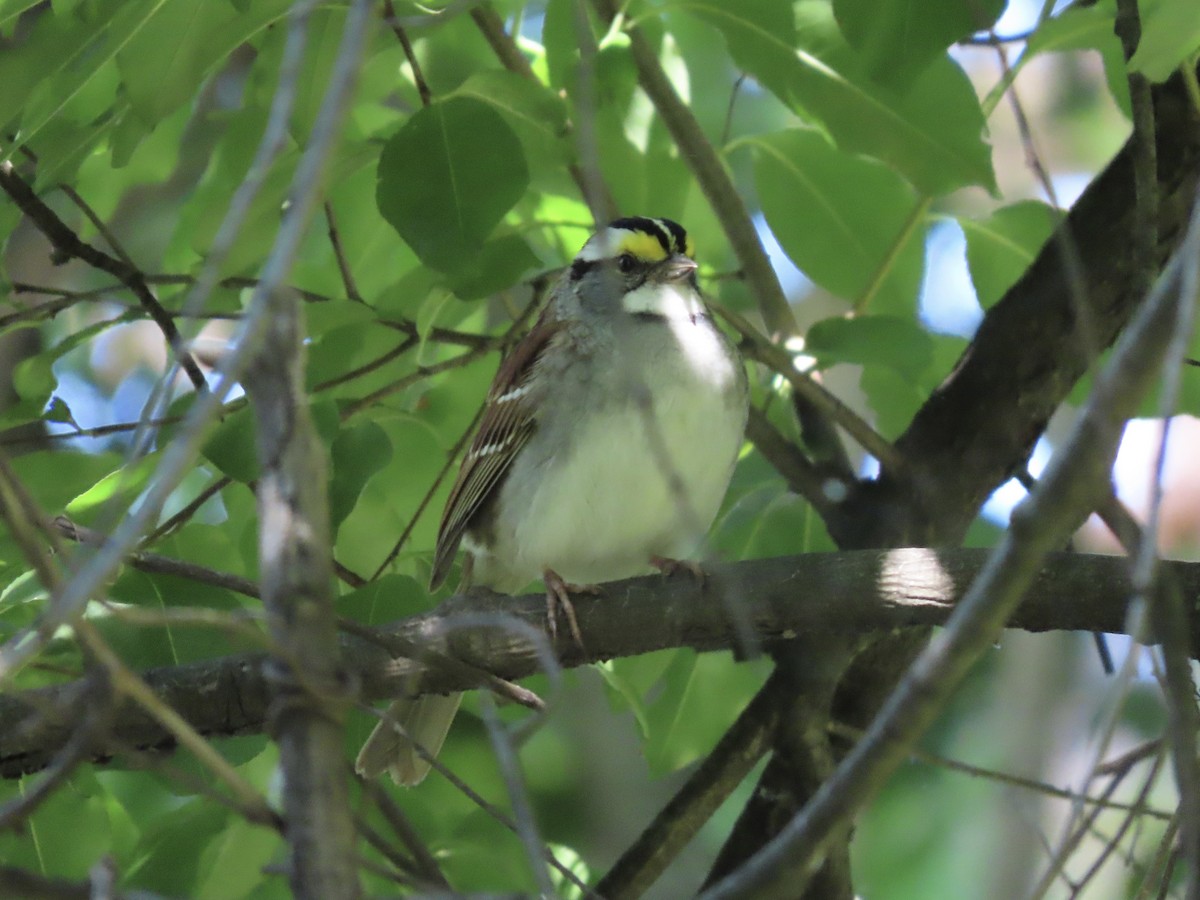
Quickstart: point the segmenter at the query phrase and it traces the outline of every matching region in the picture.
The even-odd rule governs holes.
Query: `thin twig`
[[[413,74],[413,80],[423,107],[428,107],[432,101],[432,94],[425,79],[413,48],[403,27],[399,24],[392,0],[383,0],[384,20],[389,26],[400,44]]]
[[[348,403],[341,411],[341,417],[344,421],[365,410],[375,403],[431,376],[462,367],[481,358],[493,349],[506,347],[520,333],[535,310],[539,307],[545,284],[541,279],[533,282],[533,296],[521,313],[501,336],[488,340],[459,355],[435,364],[420,366],[402,378],[371,393]]]
[[[135,569],[149,573],[163,574],[183,578],[256,598],[260,596],[258,585],[248,578],[216,570],[197,564],[146,551],[133,551],[127,555],[126,562]],[[68,517],[60,516],[53,521],[59,534],[71,540],[94,547],[103,547],[108,540],[105,535],[74,523]]]
[[[878,460],[882,469],[895,475],[901,475],[905,468],[903,459],[893,446],[881,436],[864,420],[838,398],[805,374],[798,371],[790,354],[757,331],[750,323],[736,312],[721,306],[713,306],[714,310],[734,328],[745,340],[743,344],[748,356],[761,362],[786,379],[796,394],[803,397],[815,409],[842,427],[861,447]]]
[[[834,494],[839,488],[844,494],[847,489],[845,484],[822,476],[819,470],[795,444],[778,431],[764,412],[751,405],[746,428],[746,436],[769,463],[783,476],[791,490],[805,498],[824,519],[828,520],[836,503]]]
[[[1171,820],[1159,843],[1153,859],[1146,869],[1145,875],[1133,900],[1149,900],[1152,890],[1159,885],[1165,890],[1169,883],[1169,873],[1170,861],[1177,858],[1177,851],[1175,847],[1179,826],[1178,817]]]
[[[109,245],[118,258],[132,270],[138,269],[131,257],[125,250],[121,243],[94,210],[71,185],[60,182],[57,187],[79,208]]]
[[[0,162],[0,186],[46,238],[58,253],[70,258],[76,258],[97,269],[111,274],[136,296],[146,311],[159,328],[177,360],[183,368],[198,394],[208,391],[205,376],[188,349],[173,320],[151,291],[139,269],[86,243],[45,204],[16,172],[10,161]]]
[[[163,727],[208,770],[228,787],[243,816],[249,821],[279,826],[279,819],[265,798],[203,737],[169,704],[164,702],[138,675],[128,668],[103,640],[90,621],[82,619],[76,623],[76,632],[97,661],[107,672],[115,692],[131,699]]]
[[[394,361],[418,344],[419,340],[413,335],[402,340],[397,346],[378,357],[354,369],[346,371],[336,376],[319,383],[312,388],[314,393],[322,392],[342,385],[372,373]]]
[[[344,760],[342,725],[352,690],[342,667],[334,606],[326,454],[309,410],[304,373],[304,325],[302,304],[282,290],[257,291],[251,305],[263,321],[262,333],[248,361],[244,383],[254,411],[261,473],[256,489],[259,517],[258,541],[263,603],[273,644],[268,670],[271,681],[270,723],[279,751],[288,846],[288,878],[293,894],[302,900],[354,900],[361,895],[348,780],[336,763]],[[373,0],[350,0],[337,51],[319,107],[290,186],[288,206],[262,277],[269,284],[283,284],[316,212],[351,103],[373,18]]]
[[[341,411],[341,419],[345,421],[362,412],[380,401],[432,376],[464,367],[487,355],[489,348],[474,348],[437,364],[418,366],[401,378],[368,394],[349,402]]]
[[[546,857],[553,855],[539,835],[529,797],[511,739],[499,719],[494,702],[489,694],[483,694],[480,699],[482,715],[496,761],[507,792],[517,835],[523,844],[534,879],[539,888],[540,896],[551,897],[556,894],[546,866]]]
[[[1058,787],[1049,783],[971,764],[916,747],[909,753],[912,760],[1003,785],[1017,787],[1048,796],[1104,809],[1131,812],[1164,821],[1172,821],[1175,814],[1140,804],[1115,801]],[[842,736],[854,741],[860,740],[864,734],[863,730],[840,722],[830,722],[829,733]],[[1145,757],[1138,755],[1120,767],[1121,772],[1128,770],[1133,763]],[[1149,746],[1156,747],[1160,742],[1149,742]],[[1108,774],[1115,774],[1119,769],[1114,768]]]
[[[436,492],[472,436],[484,410],[484,405],[480,405],[472,420],[447,453],[444,461],[437,474],[414,510],[405,528],[390,551],[371,576],[370,581],[376,581],[396,558],[408,540]]]
[[[1144,779],[1133,805],[1133,809],[1126,812],[1116,833],[1106,840],[1101,851],[1086,872],[1077,879],[1076,896],[1094,878],[1119,845],[1125,834],[1143,812],[1141,808],[1145,803],[1161,769],[1163,759],[1161,754],[1154,757],[1150,770]]]
[[[230,476],[221,476],[201,490],[198,495],[175,514],[162,523],[143,540],[142,545],[148,546],[158,542],[178,528],[190,521],[203,505],[234,482]]]
[[[362,303],[363,299],[358,289],[341,241],[332,204],[328,199],[322,204],[327,226],[327,233],[347,295],[350,299]]]
[[[1084,814],[1072,818],[1069,829],[1055,850],[1051,853],[1049,862],[1041,877],[1028,895],[1031,900],[1039,900],[1047,894],[1057,879],[1063,878],[1068,860],[1085,837],[1091,832],[1103,807],[1095,806]],[[1106,804],[1133,769],[1132,762],[1127,768],[1114,771],[1111,776],[1111,780],[1102,793],[1101,798]],[[1155,755],[1152,766],[1152,776],[1156,775],[1162,763],[1162,748],[1160,744],[1160,752]],[[1082,809],[1082,803],[1077,800],[1075,804],[1078,809]]]
[[[375,780],[358,778],[362,789],[376,804],[384,818],[403,843],[412,857],[417,875],[431,885],[447,889],[451,888],[435,857],[423,840],[415,827],[399,806]]]
[[[24,785],[21,793],[12,800],[0,807],[0,828],[5,831],[16,830],[74,771],[81,764],[87,761],[92,754],[96,738],[107,730],[112,717],[114,696],[110,684],[102,669],[98,669],[89,674],[73,710],[72,721],[76,722],[69,739],[59,750],[43,776],[30,785]]]
[[[1179,409],[1183,367],[1194,329],[1196,300],[1200,299],[1200,264],[1194,252],[1181,274],[1181,302],[1178,308],[1175,336],[1167,350],[1158,414],[1164,423],[1156,457],[1147,522],[1134,557],[1133,578],[1137,595],[1146,601],[1155,633],[1161,637],[1164,664],[1163,685],[1168,702],[1168,732],[1172,745],[1172,760],[1180,798],[1179,823],[1181,854],[1189,869],[1188,898],[1200,898],[1200,772],[1197,768],[1197,734],[1200,718],[1188,656],[1188,641],[1179,628],[1186,628],[1187,616],[1183,595],[1167,574],[1159,577],[1157,548],[1167,448],[1172,419]],[[1135,207],[1134,262],[1144,289],[1152,282],[1158,238],[1159,200],[1155,114],[1149,81],[1141,73],[1129,71],[1128,79],[1134,123],[1133,144]],[[1137,0],[1117,0],[1116,29],[1127,63],[1140,45],[1142,27]]]

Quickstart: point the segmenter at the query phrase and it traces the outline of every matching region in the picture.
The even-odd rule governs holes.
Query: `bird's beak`
[[[656,273],[656,279],[662,282],[681,282],[686,281],[692,277],[698,267],[697,263],[687,256],[680,254],[674,254],[659,264]]]

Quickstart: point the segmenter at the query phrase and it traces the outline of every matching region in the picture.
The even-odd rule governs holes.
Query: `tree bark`
[[[567,667],[674,647],[755,653],[745,637],[761,642],[795,639],[796,634],[827,643],[832,637],[895,633],[896,629],[933,626],[944,622],[987,559],[990,551],[973,549],[935,550],[917,548],[792,556],[712,566],[703,587],[688,578],[645,577],[607,584],[604,597],[578,596],[573,601],[587,653],[567,633],[554,640],[540,631],[545,621],[545,595],[508,596],[481,592],[454,598],[435,611],[339,639],[345,679],[357,684],[365,701],[393,698],[403,692],[446,693],[485,685],[484,671],[512,680],[544,670],[548,660]],[[245,654],[147,671],[143,676],[156,692],[200,732],[211,736],[256,733],[266,729],[274,686],[264,654]],[[1131,585],[1125,558],[1064,553],[1052,556],[1009,624],[1033,632],[1060,630],[1122,632]],[[0,696],[0,776],[13,777],[42,769],[70,737],[75,726],[74,701],[86,687],[82,681]],[[134,706],[116,709],[110,734],[97,744],[96,757],[104,760],[129,749],[171,749],[167,733]],[[1166,567],[1188,597],[1200,595],[1200,563],[1169,563]],[[1193,617],[1189,631],[1193,657],[1200,659],[1200,617]],[[459,661],[455,665],[434,656],[441,652]],[[328,666],[336,654],[326,652],[321,664]]]

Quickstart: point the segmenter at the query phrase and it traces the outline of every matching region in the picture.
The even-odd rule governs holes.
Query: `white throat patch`
[[[636,289],[625,294],[622,301],[624,310],[631,314],[647,313],[663,317],[669,320],[693,320],[706,312],[703,303],[696,291],[689,286],[675,283],[648,282],[644,283]]]

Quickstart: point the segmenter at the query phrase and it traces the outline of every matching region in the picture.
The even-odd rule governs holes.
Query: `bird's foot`
[[[557,637],[557,612],[560,607],[565,617],[572,636],[580,649],[585,648],[574,609],[570,599],[570,594],[581,594],[600,595],[604,592],[598,585],[590,584],[580,585],[568,583],[552,569],[546,568],[543,572],[543,578],[546,588],[548,625],[552,640]]]
[[[706,582],[707,574],[699,563],[693,561],[676,559],[654,555],[649,560],[650,565],[659,570],[665,577],[669,577],[681,571],[687,571],[701,586]]]

